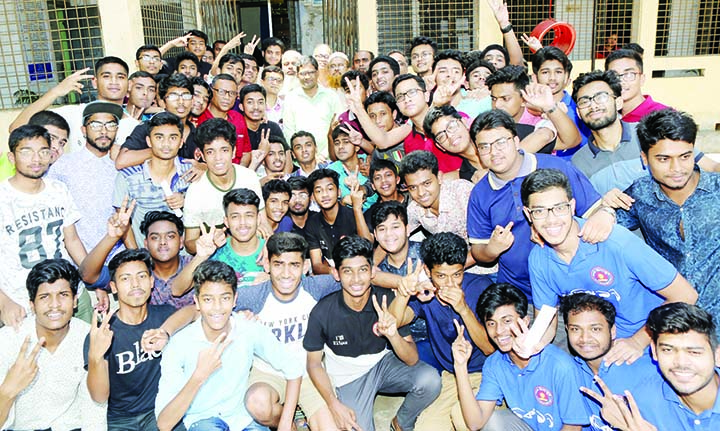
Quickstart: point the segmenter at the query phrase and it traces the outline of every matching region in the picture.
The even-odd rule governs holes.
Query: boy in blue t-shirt
[[[490,286],[481,294],[477,304],[477,313],[482,319],[488,335],[498,350],[486,359],[482,372],[483,376],[479,391],[473,396],[467,369],[467,363],[473,348],[464,336],[464,326],[454,322],[459,334],[452,347],[459,398],[464,420],[470,429],[515,430],[580,430],[582,426],[588,424],[589,412],[580,392],[578,371],[569,355],[553,345],[549,345],[539,353],[526,359],[517,354],[515,349],[524,342],[529,321],[527,314],[528,300],[521,290],[507,283],[498,283]],[[509,409],[495,409],[498,403],[504,399]]]

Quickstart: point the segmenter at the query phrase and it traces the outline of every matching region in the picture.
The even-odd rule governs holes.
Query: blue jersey
[[[499,401],[505,399],[509,408],[535,431],[559,430],[565,425],[585,425],[589,423],[589,413],[587,405],[579,389],[580,383],[578,370],[570,356],[554,345],[548,345],[543,351],[531,358],[526,368],[520,369],[511,360],[509,354],[498,351],[489,356],[483,369],[481,386],[475,398],[480,401]]]
[[[600,296],[611,302],[617,310],[616,326],[618,338],[627,338],[643,327],[650,311],[663,303],[664,299],[656,293],[670,284],[678,274],[677,270],[666,260],[648,246],[639,238],[621,226],[615,226],[606,241],[594,245],[580,240],[577,252],[569,264],[565,263],[551,247],[540,247],[536,245],[530,253],[529,264],[534,306],[539,309],[544,305],[557,306],[559,297],[581,292]],[[581,228],[585,222],[581,219],[576,219]]]
[[[601,363],[597,374],[605,383],[613,394],[622,395],[625,390],[635,393],[636,388],[652,383],[660,375],[658,369],[647,352],[630,365],[624,363],[620,365]],[[610,431],[614,430],[602,418],[600,413],[601,407],[593,398],[585,397],[590,411],[590,425],[582,429],[589,431]],[[593,381],[595,373],[582,358],[574,357],[580,372],[580,380],[582,385],[598,393],[602,393],[602,389]]]

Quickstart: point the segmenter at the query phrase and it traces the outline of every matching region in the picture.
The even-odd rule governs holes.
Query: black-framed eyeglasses
[[[543,207],[527,208],[530,215],[534,220],[538,220],[547,218],[548,214],[551,213],[555,216],[564,216],[569,214],[571,206],[570,202],[563,202],[547,208]]]

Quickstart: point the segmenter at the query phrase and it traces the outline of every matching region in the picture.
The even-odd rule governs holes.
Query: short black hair
[[[195,295],[199,295],[202,287],[205,283],[223,283],[229,285],[234,295],[236,293],[238,280],[235,270],[231,266],[224,262],[216,260],[207,260],[198,266],[193,273],[192,283]]]
[[[477,145],[476,137],[479,132],[489,130],[493,130],[499,128],[503,128],[510,132],[513,137],[517,136],[517,128],[514,119],[507,113],[498,109],[494,109],[482,113],[476,117],[471,126],[470,131],[470,135],[473,142]]]
[[[156,114],[149,120],[147,121],[148,129],[148,136],[150,136],[153,129],[161,126],[168,125],[176,126],[181,134],[183,133],[184,124],[182,120],[176,115],[169,112],[164,111]]]
[[[372,182],[372,179],[377,172],[386,169],[390,170],[396,177],[399,176],[398,168],[396,163],[388,159],[373,159],[370,164],[369,173],[369,178]]]
[[[276,46],[280,47],[281,51],[284,52],[286,48],[285,43],[280,39],[276,37],[270,37],[263,39],[261,43],[261,49],[264,53],[264,51],[268,50],[266,49],[272,46]]]
[[[257,92],[262,94],[263,98],[267,98],[267,94],[265,88],[258,84],[253,83],[243,86],[239,93],[239,101],[241,105],[243,103],[246,96],[251,93]]]
[[[320,68],[317,61],[314,56],[302,56],[298,61],[298,70],[303,66],[310,64],[316,71]]]
[[[284,193],[288,195],[288,199],[291,195],[292,190],[289,185],[285,180],[279,179],[272,179],[264,184],[262,187],[263,200],[267,200],[271,194],[278,193]]]
[[[148,52],[150,51],[157,52],[161,57],[162,55],[159,49],[156,45],[148,44],[146,44],[141,46],[136,50],[135,57],[136,60],[140,60],[140,59],[145,52]]]
[[[358,77],[361,84],[366,91],[369,87],[370,83],[368,76],[365,74],[356,70],[351,70],[346,71],[342,76],[340,84],[343,90],[348,90],[348,85],[346,81],[347,80],[354,82]]]
[[[434,141],[436,137],[432,130],[432,125],[441,118],[447,116],[460,120],[463,118],[452,105],[448,104],[446,105],[442,105],[438,107],[433,106],[428,110],[423,122],[423,130],[426,136],[431,138]]]
[[[219,81],[226,80],[224,81],[229,81],[237,85],[235,78],[231,75],[226,73],[222,73],[215,76],[212,81],[212,88]]]
[[[560,62],[566,74],[570,74],[573,66],[572,63],[564,52],[559,48],[552,46],[546,46],[535,52],[532,59],[532,69],[534,74],[537,74],[543,63],[554,60]]]
[[[381,55],[374,58],[369,64],[367,74],[368,78],[372,78],[372,69],[376,64],[381,63],[386,63],[390,68],[395,76],[400,75],[400,69],[399,65],[395,59],[389,56],[385,55]]]
[[[606,57],[605,62],[605,71],[609,70],[609,66],[613,61],[621,59],[630,59],[634,61],[642,74],[643,70],[643,58],[641,54],[637,51],[632,49],[619,49],[612,52]]]
[[[408,219],[406,206],[400,202],[392,200],[393,201],[386,201],[379,203],[372,213],[372,225],[376,228],[380,224],[386,221],[389,216],[394,215],[397,219],[401,220],[404,225],[407,225]]]
[[[128,262],[143,262],[147,268],[148,273],[152,274],[154,266],[151,255],[147,249],[143,248],[137,249],[126,249],[118,253],[109,261],[108,266],[109,273],[111,281],[115,281],[115,276],[119,267]]]
[[[374,104],[381,103],[386,104],[391,111],[397,111],[397,107],[396,102],[394,96],[390,92],[384,91],[377,91],[369,95],[364,102],[364,107],[366,111],[370,106]]]
[[[290,149],[284,137],[284,136],[276,134],[270,134],[268,138],[268,141],[270,144],[277,143],[281,144],[283,148],[283,151],[289,151]]]
[[[614,305],[606,299],[596,295],[585,293],[574,293],[563,298],[561,302],[561,310],[564,321],[567,325],[569,314],[578,314],[587,311],[598,311],[603,315],[610,328],[615,324],[616,318],[616,310]]]
[[[682,302],[675,302],[664,304],[652,310],[649,314],[646,324],[654,343],[657,343],[658,339],[661,334],[683,334],[693,331],[697,332],[706,336],[713,350],[716,350],[718,344],[716,328],[712,315],[700,307]]]
[[[460,264],[464,266],[467,259],[468,245],[465,239],[454,233],[450,232],[441,232],[430,236],[423,241],[421,246],[420,253],[423,263],[431,270],[437,265],[447,264],[448,265],[455,265]]]
[[[194,93],[193,83],[191,81],[186,75],[178,73],[174,73],[161,79],[158,85],[158,94],[161,99],[165,99],[169,89],[174,87],[187,89],[191,94]]]
[[[97,75],[102,67],[108,64],[117,64],[124,68],[126,75],[129,71],[129,67],[127,63],[122,59],[118,57],[114,56],[107,56],[101,58],[96,61],[94,66],[95,68],[95,72]]]
[[[226,193],[223,197],[223,208],[226,213],[230,204],[241,205],[250,205],[255,206],[256,209],[259,209],[260,199],[256,193],[252,190],[245,188],[238,188],[230,191]]]
[[[424,79],[416,75],[407,73],[397,76],[393,82],[392,89],[393,94],[397,93],[396,92],[396,87],[402,82],[408,80],[414,80],[422,91],[425,92],[427,88]]]
[[[624,49],[631,50],[635,51],[642,56],[643,55],[645,50],[644,49],[640,44],[632,42],[626,44],[621,48]]]
[[[169,211],[149,211],[145,216],[140,225],[140,231],[143,236],[147,236],[150,227],[155,223],[161,221],[166,221],[172,223],[176,226],[179,235],[184,235],[184,224],[181,218]]]
[[[307,178],[307,181],[309,186],[309,190],[311,193],[314,188],[315,183],[320,180],[326,178],[331,178],[333,181],[336,187],[339,187],[339,175],[336,171],[326,168],[321,169],[317,169],[310,174]]]
[[[491,74],[495,72],[496,68],[490,63],[484,60],[475,60],[470,63],[466,69],[465,74],[467,80],[469,80],[472,74],[478,67],[483,67],[489,70]]]
[[[489,286],[483,291],[478,300],[476,312],[484,324],[489,319],[490,319],[498,308],[507,305],[513,306],[520,317],[523,318],[527,316],[528,306],[528,300],[526,296],[520,289],[509,283],[496,283]]]
[[[348,132],[345,131],[346,127],[348,127],[348,126],[352,128],[352,126],[346,125],[337,125],[331,132],[331,137],[333,141],[337,139],[340,135],[349,136]]]
[[[27,124],[34,125],[42,126],[44,127],[50,125],[58,128],[65,131],[69,134],[70,132],[70,128],[68,123],[65,118],[55,112],[47,110],[43,110],[36,113],[30,117]]]
[[[291,191],[297,191],[304,190],[309,192],[309,188],[306,176],[299,175],[295,175],[297,176],[292,176],[286,181],[290,187]]]
[[[339,270],[344,260],[356,257],[364,257],[371,266],[373,263],[373,245],[366,239],[354,234],[342,238],[335,246],[332,253],[332,257],[336,268]]]
[[[272,73],[277,73],[284,77],[285,76],[283,71],[281,67],[275,66],[267,66],[265,67],[264,67],[261,73],[261,79],[264,80],[267,74]]]
[[[434,58],[433,71],[435,71],[437,67],[437,62],[444,60],[449,59],[457,61],[461,66],[464,71],[466,65],[462,51],[450,49],[445,49],[437,53]]]
[[[518,92],[525,89],[530,82],[530,79],[526,72],[524,67],[516,65],[507,65],[501,69],[497,70],[486,79],[486,84],[489,89],[492,89],[492,86],[499,84],[513,84],[515,88]]]
[[[313,144],[316,145],[315,137],[309,132],[303,130],[299,130],[292,135],[290,140],[291,144],[296,138],[301,137],[306,137],[310,138]]]
[[[642,118],[637,127],[637,134],[641,149],[647,155],[650,148],[654,146],[659,140],[666,139],[674,141],[682,141],[694,145],[696,139],[698,126],[690,115],[684,112],[676,111],[671,108],[667,108],[649,114]]]
[[[138,71],[133,72],[127,79],[132,80],[138,78],[149,78],[154,80],[154,76],[151,74],[145,71],[138,70]]]
[[[608,84],[616,98],[621,96],[622,88],[620,80],[616,73],[611,70],[607,71],[596,71],[580,74],[573,82],[573,90],[572,97],[575,102],[577,102],[578,94],[579,90],[586,85],[596,81],[602,81]]]
[[[213,93],[212,88],[209,83],[208,83],[202,78],[198,76],[194,77],[190,80],[192,87],[193,85],[192,93],[194,94],[195,90],[194,86],[200,86],[204,88],[205,88],[208,93],[208,102],[212,100],[213,96]]]
[[[175,57],[176,62],[175,64],[176,66],[174,71],[177,72],[179,69],[181,61],[189,60],[193,62],[199,70],[200,65],[200,61],[197,56],[193,53],[189,51],[183,51]]]
[[[48,131],[43,126],[27,124],[14,129],[10,134],[9,139],[9,149],[11,153],[15,153],[15,151],[19,145],[23,140],[41,137],[46,140],[48,147],[50,146],[50,136]]]
[[[223,55],[220,59],[218,63],[218,68],[221,69],[224,65],[228,63],[235,64],[242,64],[244,70],[244,64],[243,60],[238,54],[232,53],[228,53]]]
[[[69,283],[73,296],[77,295],[80,276],[77,269],[68,261],[64,259],[46,259],[33,266],[26,279],[26,286],[29,296],[30,301],[34,303],[40,285],[44,283],[53,283],[59,280],[65,280]]]
[[[403,181],[405,181],[405,177],[409,174],[413,174],[423,169],[430,170],[433,174],[437,176],[439,171],[438,159],[433,153],[423,150],[416,151],[413,151],[407,154],[401,159],[399,174]]]
[[[544,192],[552,188],[558,188],[564,190],[569,200],[573,198],[572,189],[570,185],[568,177],[562,171],[555,169],[542,168],[534,171],[525,177],[521,186],[521,198],[523,205],[527,207],[529,204],[529,198],[532,194]]]
[[[489,52],[495,50],[500,51],[503,55],[505,60],[506,68],[510,63],[510,58],[509,54],[507,50],[504,46],[497,44],[491,44],[486,47],[482,50],[480,54],[480,58],[484,58]]]
[[[418,36],[413,38],[410,45],[410,53],[415,47],[423,45],[427,45],[431,46],[433,50],[434,55],[437,50],[437,43],[432,39],[428,37],[424,36]]]
[[[198,37],[203,39],[205,45],[209,44],[207,34],[202,31],[198,29],[192,29],[185,32],[185,34],[189,34],[192,36]]]
[[[199,125],[196,130],[195,135],[195,139],[197,147],[202,152],[204,148],[216,139],[221,138],[227,141],[230,145],[233,153],[235,149],[236,133],[236,127],[231,123],[224,119],[218,118],[211,118]]]
[[[266,244],[268,260],[274,256],[278,256],[284,253],[293,252],[300,252],[304,260],[308,257],[309,247],[307,242],[304,237],[295,233],[287,232],[274,233],[267,241]]]

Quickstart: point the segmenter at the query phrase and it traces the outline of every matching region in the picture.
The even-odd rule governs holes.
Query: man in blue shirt
[[[458,334],[452,348],[458,385],[458,393],[464,420],[470,429],[535,431],[560,429],[578,431],[589,422],[589,413],[579,389],[579,374],[570,357],[554,345],[548,345],[539,353],[527,359],[520,357],[515,350],[517,345],[522,344],[529,323],[527,299],[521,290],[507,283],[490,285],[482,294],[477,304],[478,315],[482,318],[488,336],[499,350],[489,356],[484,366],[482,382],[477,395],[473,396],[467,369],[467,362],[472,353],[472,346],[464,337],[464,326],[455,321]],[[494,409],[504,399],[509,409]]]
[[[159,386],[155,404],[158,428],[162,430],[169,429],[182,420],[189,430],[197,429],[238,430],[251,430],[266,429],[259,426],[248,413],[244,399],[248,385],[248,378],[253,359],[257,355],[283,374],[286,380],[286,398],[279,421],[278,429],[290,430],[298,398],[303,371],[299,358],[278,341],[268,328],[260,323],[232,313],[237,299],[237,277],[233,268],[224,263],[211,260],[200,264],[192,276],[195,293],[195,304],[202,318],[173,336],[163,353]]]
[[[609,235],[614,223],[614,215],[600,209],[600,197],[584,175],[568,163],[556,157],[546,155],[521,152],[514,121],[508,114],[498,110],[493,110],[482,114],[475,119],[471,128],[471,133],[483,163],[490,171],[472,190],[467,210],[467,229],[472,255],[477,262],[498,262],[498,282],[508,282],[520,288],[528,297],[532,296],[528,271],[528,256],[532,247],[530,227],[523,212],[520,197],[520,188],[523,178],[538,168],[557,168],[567,174],[575,193],[577,214],[589,217],[581,233],[583,241],[594,243],[605,240]]]
[[[629,229],[640,228],[648,244],[661,255],[673,264],[698,292],[698,304],[714,316],[716,325],[720,325],[720,273],[717,269],[720,265],[720,195],[720,175],[699,169],[692,156],[698,127],[689,115],[671,110],[662,110],[648,115],[638,124],[638,135],[642,151],[641,156],[650,169],[652,175],[638,179],[626,192],[635,201],[628,210],[618,210],[618,222]]]
[[[665,301],[669,302],[682,301],[694,303],[698,295],[673,266],[650,248],[639,238],[620,226],[614,228],[607,240],[596,244],[589,244],[581,241],[578,235],[586,221],[573,217],[575,202],[567,175],[555,169],[539,169],[528,175],[522,183],[521,194],[525,213],[535,234],[540,237],[546,246],[542,247],[536,245],[531,251],[528,262],[535,310],[540,310],[544,306],[557,307],[560,297],[579,292],[585,292],[607,298],[617,309],[617,337],[613,347],[605,359],[606,363],[632,362],[641,356],[650,341],[644,327],[647,313]],[[545,341],[555,334],[558,321],[554,319]]]
[[[608,364],[603,360],[611,348],[616,335],[615,319],[616,315],[615,307],[608,301],[598,296],[586,293],[577,293],[565,297],[562,303],[562,313],[566,324],[567,336],[577,366],[580,372],[580,381],[584,388],[590,388],[595,391],[601,390],[600,384],[595,380],[595,376],[599,377],[613,393],[619,394],[626,390],[634,391],[638,387],[654,380],[659,376],[659,372],[647,351],[636,361],[631,364]],[[610,424],[601,417],[601,405],[589,398],[587,402],[591,414],[589,418],[590,424],[589,431],[611,431]]]
[[[442,367],[442,389],[438,399],[423,412],[418,419],[416,430],[447,430],[452,428],[465,429],[456,396],[456,381],[452,359],[451,344],[458,334],[452,324],[454,320],[461,322],[467,327],[475,350],[469,360],[470,380],[476,389],[480,382],[482,369],[487,355],[494,350],[489,341],[486,333],[473,309],[481,293],[491,282],[488,277],[463,272],[467,251],[467,243],[458,235],[447,232],[442,232],[426,238],[421,246],[422,268],[432,283],[429,290],[434,292],[434,298],[417,300],[426,295],[427,286],[420,279],[421,267],[416,264],[416,269],[403,278],[398,288],[396,298],[389,309],[397,317],[399,327],[411,323],[416,316],[426,318],[428,337],[434,358]]]

